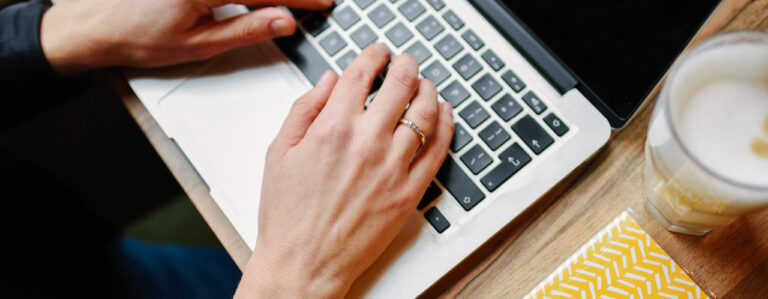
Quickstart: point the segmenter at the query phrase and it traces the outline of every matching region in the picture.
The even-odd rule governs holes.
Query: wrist
[[[87,11],[86,3],[79,1],[64,1],[51,7],[43,16],[40,28],[40,41],[43,52],[51,67],[61,75],[68,76],[104,67],[111,65],[106,54],[109,47],[104,43],[93,36],[94,27],[99,25],[89,22],[96,12]]]
[[[282,256],[274,256],[275,250],[266,251],[257,245],[246,267],[235,297],[240,298],[279,298],[283,297],[300,298],[310,297],[315,298],[343,298],[352,282],[341,278],[326,270],[333,267],[319,267],[313,262],[303,262],[293,254],[286,254],[286,251],[280,251]],[[318,270],[312,269],[321,268]]]

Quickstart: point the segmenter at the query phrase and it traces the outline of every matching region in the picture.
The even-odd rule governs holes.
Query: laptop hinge
[[[489,18],[494,25],[508,40],[514,46],[536,67],[561,95],[563,94],[576,86],[578,82],[574,77],[542,44],[537,38],[533,36],[530,32],[516,16],[497,0],[468,0],[487,18]]]

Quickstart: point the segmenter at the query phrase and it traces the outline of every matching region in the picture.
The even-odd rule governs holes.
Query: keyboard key
[[[448,228],[450,227],[450,223],[447,220],[437,208],[438,207],[433,207],[425,212],[424,217],[438,233],[442,233]]]
[[[489,125],[478,134],[482,140],[486,143],[490,149],[495,151],[497,149],[512,137],[495,121]]]
[[[452,35],[448,35],[435,44],[435,48],[447,61],[453,57],[463,49],[463,47]]]
[[[543,112],[547,109],[547,106],[531,91],[527,92],[522,98],[525,103],[537,114],[541,114]]]
[[[467,123],[472,129],[476,128],[487,119],[491,116],[477,101],[473,101],[469,105],[462,110],[459,114]]]
[[[377,0],[354,0],[354,1],[360,8],[360,9],[364,10],[370,6],[370,5],[376,1]]]
[[[461,75],[464,80],[468,80],[481,70],[482,66],[469,54],[467,54],[456,62],[452,67]]]
[[[387,24],[392,21],[395,17],[394,13],[385,5],[381,4],[376,8],[368,14],[369,19],[379,28],[383,28]]]
[[[462,37],[474,50],[478,50],[484,46],[484,42],[471,30],[467,30],[463,35],[462,33]]]
[[[320,13],[316,12],[313,13],[302,22],[302,25],[308,33],[315,37],[319,35],[331,26],[330,25],[327,20],[327,17]]]
[[[286,55],[302,72],[314,85],[321,77],[327,70],[332,70],[332,68],[317,49],[310,43],[302,33],[298,32],[295,34],[285,38],[276,39],[275,41],[277,44]]]
[[[434,17],[430,15],[417,25],[416,28],[427,40],[431,40],[445,29]]]
[[[426,78],[432,81],[436,86],[446,80],[450,75],[449,71],[438,61],[432,62],[432,64],[422,71],[422,75]]]
[[[444,88],[440,93],[444,100],[452,104],[453,107],[456,107],[469,97],[469,93],[458,81],[454,81]]]
[[[459,203],[465,211],[469,211],[481,201],[485,198],[485,195],[475,184],[453,159],[452,157],[447,157],[441,167],[436,176],[437,179]]]
[[[538,155],[553,143],[553,139],[548,134],[538,123],[534,118],[527,114],[512,126],[513,131],[521,138],[532,151]]]
[[[418,62],[420,64],[427,60],[428,59],[432,56],[432,53],[419,41],[417,41],[404,51],[404,52],[409,54],[415,58]]]
[[[386,33],[387,38],[397,47],[400,47],[413,37],[413,35],[407,27],[403,23],[399,23],[394,26],[388,31]]]
[[[515,143],[514,144],[502,152],[499,157],[501,161],[501,164],[492,170],[485,176],[481,179],[481,183],[485,186],[488,191],[493,192],[506,181],[531,161],[531,157],[525,152],[519,144]]]
[[[357,15],[352,7],[348,6],[340,10],[333,11],[332,17],[339,25],[342,29],[347,30],[360,20],[360,17]]]
[[[373,31],[368,25],[363,25],[351,34],[350,37],[361,49],[363,49],[372,43],[377,39],[377,35]]]
[[[408,21],[413,21],[425,12],[425,7],[420,4],[418,0],[409,0],[403,4],[398,7],[398,9]]]
[[[417,209],[420,210],[426,207],[438,197],[441,195],[442,191],[434,182],[431,182],[426,191],[424,195],[420,201],[417,206]]]
[[[441,10],[445,5],[443,1],[441,0],[426,0],[427,3],[431,6],[437,11]]]
[[[505,121],[508,121],[518,114],[523,110],[522,106],[516,101],[508,94],[504,94],[496,103],[492,105],[492,109]]]
[[[451,10],[450,10],[443,14],[443,18],[454,30],[458,30],[462,28],[464,26],[464,22]]]
[[[457,152],[459,151],[470,142],[471,142],[473,138],[461,124],[457,123],[455,125],[454,135],[450,147],[453,152]]]
[[[499,59],[493,51],[489,49],[483,54],[482,55],[483,60],[495,71],[498,71],[505,66],[505,63]]]
[[[525,83],[521,80],[510,70],[509,70],[503,74],[502,78],[509,86],[512,89],[516,92],[519,92],[525,88]]]
[[[349,50],[348,52],[339,58],[336,62],[339,67],[343,70],[345,70],[353,61],[356,58],[357,54],[354,50]]]
[[[477,81],[472,85],[473,89],[480,95],[483,100],[488,101],[499,92],[502,88],[496,80],[489,74],[486,74]]]
[[[478,143],[464,154],[461,157],[462,162],[468,167],[473,174],[478,174],[489,165],[493,162],[493,158],[486,153]]]
[[[548,114],[543,120],[558,136],[562,136],[568,132],[569,130],[568,126],[563,123],[557,116],[552,113]]]
[[[325,37],[319,42],[321,46],[326,52],[328,55],[332,56],[334,55],[344,48],[347,44],[338,33],[334,31],[329,34]]]

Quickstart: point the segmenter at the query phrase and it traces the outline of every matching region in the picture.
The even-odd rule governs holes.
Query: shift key
[[[459,203],[465,211],[469,211],[481,201],[485,198],[484,194],[475,184],[453,159],[449,156],[442,165],[436,176],[437,179]]]

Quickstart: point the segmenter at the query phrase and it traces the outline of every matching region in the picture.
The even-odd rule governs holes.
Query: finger
[[[368,107],[366,113],[382,128],[390,130],[397,124],[404,111],[419,87],[420,83],[418,77],[418,63],[411,55],[400,55],[394,58],[388,71],[385,79],[375,99]],[[417,123],[421,127],[421,122]]]
[[[430,136],[438,117],[437,90],[430,80],[421,80],[417,93],[403,117],[412,122],[421,129],[422,133],[426,136]],[[404,125],[396,125],[393,140],[393,150],[397,156],[407,165],[413,158],[420,146],[422,145],[420,135],[412,128],[403,124]],[[399,115],[396,119],[399,124]]]
[[[296,22],[290,13],[278,8],[270,7],[261,9],[219,21],[215,21],[202,24],[192,29],[188,34],[187,41],[192,47],[200,52],[200,58],[206,58],[234,48],[257,43],[279,37],[287,36],[293,34],[296,28]]]
[[[437,173],[447,155],[450,144],[453,137],[454,125],[452,114],[452,106],[448,103],[440,103],[439,108],[438,119],[433,133],[425,145],[413,161],[410,168],[409,175],[410,179],[406,190],[420,191],[427,186]]]
[[[315,87],[295,101],[278,134],[272,144],[271,149],[275,154],[282,155],[301,141],[304,137],[307,131],[325,105],[330,95],[337,78],[336,74],[331,71],[327,71],[318,81]]]
[[[211,7],[219,6],[227,4],[240,4],[248,6],[284,6],[293,8],[316,9],[324,9],[328,8],[334,4],[334,0],[203,0],[211,5]]]
[[[341,75],[332,93],[327,106],[323,113],[327,113],[332,117],[337,117],[340,115],[349,115],[353,113],[363,113],[364,103],[369,93],[374,80],[379,73],[385,68],[389,59],[389,50],[384,44],[378,43],[373,44],[362,51],[362,52]]]

